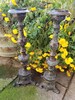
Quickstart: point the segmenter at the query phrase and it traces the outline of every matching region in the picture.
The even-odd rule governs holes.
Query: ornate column
[[[60,93],[61,92],[57,89],[56,84],[56,71],[55,67],[58,63],[58,60],[55,59],[55,57],[57,53],[56,52],[58,48],[58,35],[60,27],[60,22],[64,20],[66,16],[67,15],[71,14],[66,10],[62,10],[56,9],[57,10],[53,10],[48,13],[48,14],[52,16],[53,25],[54,29],[53,38],[50,43],[51,53],[50,51],[50,56],[51,57],[47,58],[48,68],[48,70],[44,72],[43,77],[44,80],[42,84],[41,83],[41,87],[46,89],[47,91],[50,90],[51,90],[56,93]]]
[[[20,51],[21,55],[18,56],[19,61],[21,62],[22,66],[19,70],[18,74],[18,78],[17,82],[15,82],[14,86],[18,85],[18,86],[22,85],[26,85],[31,83],[31,72],[26,70],[26,68],[28,61],[28,54],[26,54],[26,52],[25,45],[27,40],[23,33],[23,27],[24,29],[23,21],[27,12],[30,12],[28,10],[24,9],[12,9],[8,11],[10,13],[14,15],[15,13],[16,15],[16,17],[18,21],[19,35],[20,36],[18,40],[18,43],[20,47]]]

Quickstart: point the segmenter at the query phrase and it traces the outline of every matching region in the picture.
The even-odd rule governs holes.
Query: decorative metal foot
[[[22,69],[19,69],[18,77],[15,83],[14,82],[14,86],[23,86],[21,85],[25,86],[29,84],[32,84],[31,77],[31,72],[24,69],[25,68],[20,68]]]

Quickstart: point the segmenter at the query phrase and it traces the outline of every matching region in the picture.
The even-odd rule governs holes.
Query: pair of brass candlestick
[[[56,80],[55,82],[56,76],[56,72],[55,67],[58,63],[59,62],[55,59],[56,53],[57,48],[58,50],[58,35],[60,27],[60,22],[64,20],[67,15],[69,15],[69,12],[67,10],[63,10],[55,9],[57,10],[53,10],[47,13],[52,16],[53,25],[54,29],[53,38],[50,43],[50,45],[51,51],[50,56],[47,60],[48,66],[48,70],[44,72],[43,77],[43,81],[40,85],[40,87],[42,87],[46,89],[47,90],[52,90],[56,93],[59,93],[59,91],[56,87]],[[28,10],[24,9],[12,9],[8,11],[8,12],[12,14],[16,14],[18,22],[19,32],[20,38],[19,36],[18,43],[20,45],[20,49],[21,55],[18,56],[19,61],[22,63],[22,67],[19,69],[18,76],[18,80],[19,81],[15,82],[15,86],[25,85],[33,83],[32,82],[31,75],[31,71],[27,71],[26,68],[28,61],[28,54],[26,54],[26,50],[24,46],[25,45],[27,40],[23,33],[23,29],[24,27],[23,23],[22,23],[24,19],[27,12],[29,12]]]

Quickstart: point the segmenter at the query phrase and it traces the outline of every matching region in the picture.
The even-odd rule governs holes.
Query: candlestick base
[[[42,84],[41,83],[39,87],[42,88],[43,88],[47,91],[52,90],[54,93],[59,94],[60,92],[56,85],[55,81],[49,81],[45,80]]]
[[[17,81],[12,85],[17,86],[25,86],[29,84],[30,84],[34,83],[31,81],[31,72],[24,69],[25,68],[20,68],[18,74],[18,76]]]

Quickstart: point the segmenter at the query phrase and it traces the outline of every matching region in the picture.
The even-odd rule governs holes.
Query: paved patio
[[[37,90],[38,92],[37,91],[37,96],[39,96],[39,99],[37,100],[75,100],[75,75],[70,76],[72,77],[68,77],[63,73],[59,73],[57,80],[57,85],[60,91],[60,94],[56,94],[51,91],[46,92],[45,90],[42,90],[38,88]]]
[[[60,94],[57,94],[51,91],[46,92],[45,90],[41,89],[36,87],[37,92],[36,95],[36,100],[71,100],[75,100],[75,74],[71,74],[73,75],[71,77],[67,77],[65,73],[62,73],[58,72],[57,80],[57,84],[59,91],[60,89]],[[9,63],[9,62],[8,61],[8,63]],[[37,98],[38,98],[39,99],[37,99]]]

